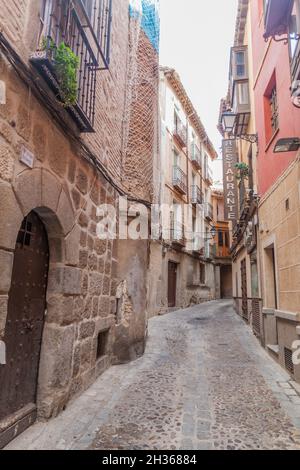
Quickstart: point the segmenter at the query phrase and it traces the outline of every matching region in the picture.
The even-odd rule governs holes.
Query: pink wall
[[[250,3],[252,24],[254,82],[255,111],[256,125],[259,136],[259,152],[257,161],[258,187],[261,196],[265,193],[285,170],[296,156],[295,152],[276,154],[273,153],[275,144],[279,138],[300,136],[300,109],[295,108],[291,103],[290,94],[291,79],[289,59],[289,50],[288,46],[282,42],[272,42],[265,56],[268,45],[264,40],[263,36],[264,30],[264,22],[260,15],[262,0],[252,0]],[[279,116],[279,131],[270,141],[270,127],[266,126],[268,109],[266,102],[265,94],[273,75],[275,76],[278,96]]]

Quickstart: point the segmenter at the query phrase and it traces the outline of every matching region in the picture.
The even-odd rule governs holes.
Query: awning
[[[265,31],[264,38],[266,39],[287,33],[290,19],[290,16],[292,12],[294,0],[269,0],[266,14],[265,27]]]

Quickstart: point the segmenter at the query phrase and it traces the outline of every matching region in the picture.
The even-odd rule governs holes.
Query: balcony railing
[[[204,169],[204,177],[207,182],[211,185],[213,184],[213,174],[212,170],[208,165],[207,163]]]
[[[205,251],[204,249],[205,257],[206,259],[211,260],[215,258],[215,253],[216,255],[215,249],[215,245],[213,245],[208,242],[207,242],[205,246]]]
[[[206,202],[204,206],[204,214],[206,219],[213,220],[213,207],[211,203]]]
[[[178,115],[175,120],[174,126],[174,130],[173,134],[181,145],[182,147],[186,147],[187,145],[187,128],[182,122],[179,118]]]
[[[172,221],[171,220],[170,233],[170,241],[176,245],[185,246],[186,242],[184,224],[180,222]]]
[[[203,194],[200,188],[198,187],[200,186],[195,185],[191,186],[191,203],[194,204],[202,204],[203,202]]]
[[[186,174],[182,171],[180,167],[176,166],[174,166],[173,169],[173,186],[182,193],[185,194],[187,193],[187,178]]]
[[[194,236],[192,243],[193,251],[195,252],[202,253],[203,255],[204,249],[204,240],[202,236],[196,233]]]
[[[226,258],[230,257],[230,248],[226,246],[218,246],[220,245],[216,246],[216,257],[221,258]]]
[[[95,105],[97,70],[108,67],[109,59],[110,28],[111,20],[111,0],[72,1],[68,0],[44,0],[41,18],[42,27],[39,39],[37,51],[32,54],[30,60],[33,65],[43,77],[58,100],[62,102],[81,132],[93,132],[95,112]],[[56,52],[61,44],[69,47],[78,60],[78,66],[75,70],[77,90],[75,89],[77,96],[76,102],[70,104],[66,99],[66,89],[57,71],[57,65]]]
[[[194,166],[198,169],[202,168],[201,167],[201,152],[197,145],[195,144],[194,143],[191,147],[191,160]]]

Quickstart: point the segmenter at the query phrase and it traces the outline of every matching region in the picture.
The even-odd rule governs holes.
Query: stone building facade
[[[0,232],[0,340],[6,344],[6,364],[0,365],[0,445],[4,445],[18,433],[30,425],[37,417],[47,419],[58,414],[72,398],[89,386],[110,364],[130,360],[143,352],[146,330],[146,297],[149,244],[147,240],[128,241],[99,238],[97,228],[99,217],[97,210],[100,204],[110,204],[118,209],[119,195],[126,195],[133,201],[152,202],[154,172],[157,149],[157,114],[158,56],[149,36],[141,27],[141,15],[129,15],[129,0],[120,0],[106,3],[107,36],[110,40],[109,70],[88,70],[87,74],[97,73],[94,97],[93,133],[80,133],[77,114],[62,106],[57,94],[38,68],[29,59],[44,52],[41,48],[45,25],[49,18],[48,1],[28,0],[6,2],[0,1],[0,79],[2,92],[0,110],[0,213],[2,222]],[[68,18],[76,17],[80,24],[92,13],[85,10],[85,2],[65,2],[70,8]],[[139,131],[152,137],[145,153],[132,131],[138,114]],[[90,30],[83,39],[89,43],[87,50],[97,51],[100,46]],[[36,370],[25,377],[21,372],[35,356]],[[141,85],[146,76],[153,93],[144,99]],[[44,279],[42,283],[36,267],[44,259]],[[132,82],[132,69],[143,70]],[[132,44],[132,31],[140,32]],[[35,335],[32,344],[28,346],[31,335]],[[33,318],[39,313],[39,324]]]
[[[160,232],[160,240],[151,242],[149,277],[149,300],[148,311],[149,315],[165,312],[169,309],[182,308],[215,298],[215,274],[213,241],[210,234],[213,217],[211,199],[212,174],[209,163],[218,156],[193,105],[190,100],[176,71],[162,66],[160,72],[160,113],[161,127],[160,162],[159,203],[161,207]]]

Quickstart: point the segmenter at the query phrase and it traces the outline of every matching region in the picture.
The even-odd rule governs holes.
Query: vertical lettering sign
[[[222,149],[223,147],[223,156],[224,188],[225,219],[231,221],[236,221],[238,216],[238,198],[237,183],[235,166],[238,161],[238,151],[236,143],[236,140],[231,139],[227,139],[223,141]]]

